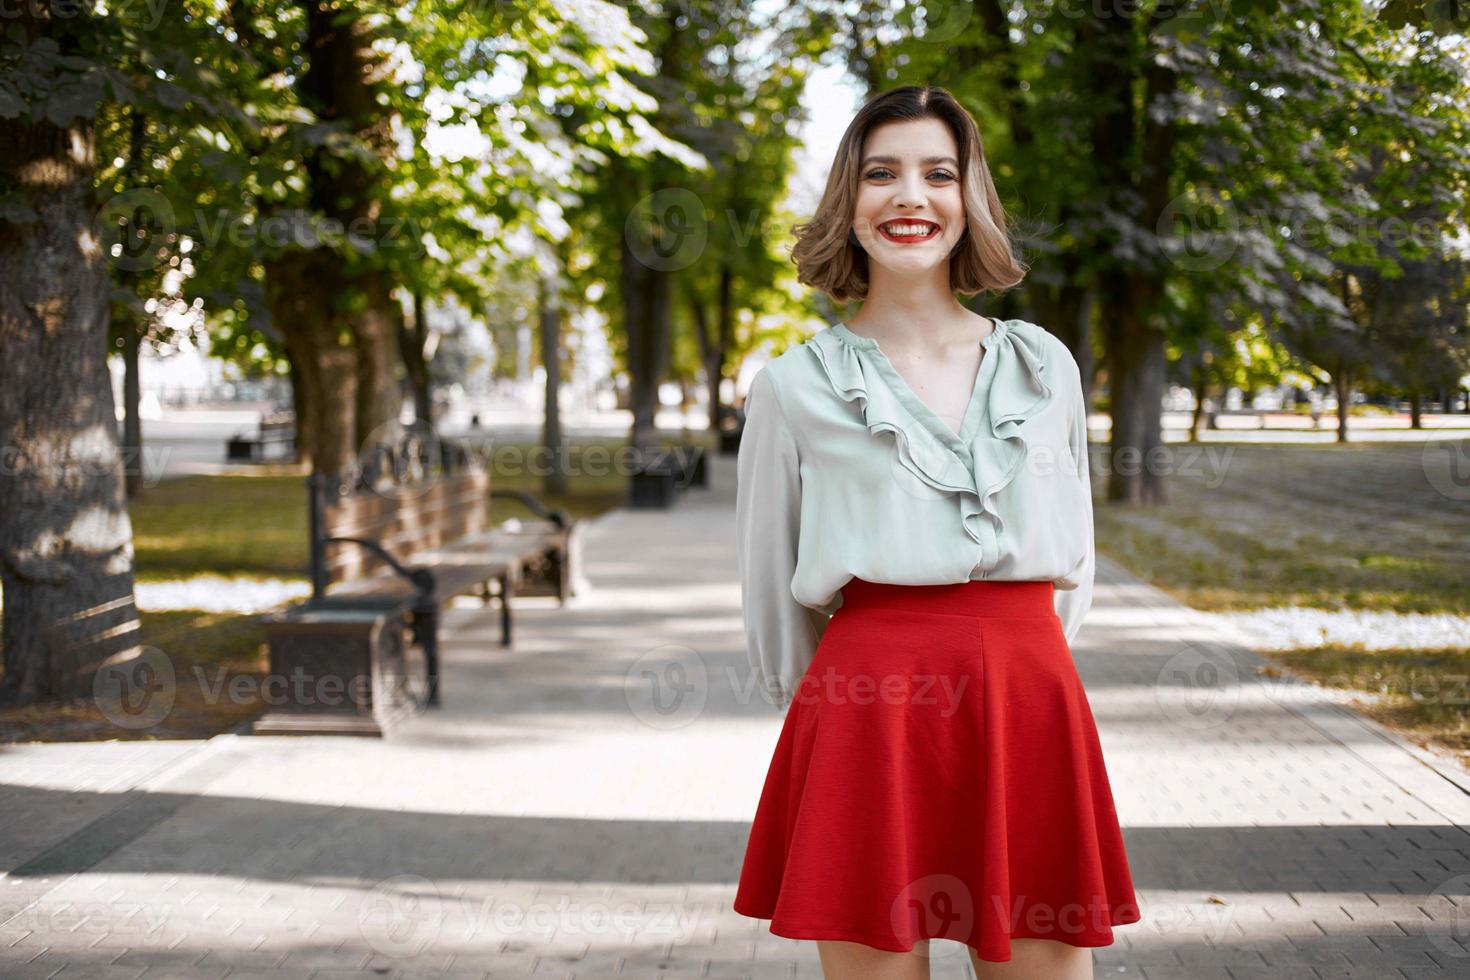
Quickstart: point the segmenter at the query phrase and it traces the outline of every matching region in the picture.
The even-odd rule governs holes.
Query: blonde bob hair
[[[987,164],[983,144],[975,120],[944,88],[903,86],[873,97],[858,112],[843,135],[820,203],[811,221],[795,226],[796,241],[791,251],[801,283],[821,290],[840,303],[866,298],[869,282],[868,256],[852,231],[864,144],[870,131],[885,122],[935,118],[948,125],[957,145],[966,227],[950,258],[951,291],[963,295],[1010,289],[1022,280],[1026,270],[1014,253],[1006,228],[1006,217]]]

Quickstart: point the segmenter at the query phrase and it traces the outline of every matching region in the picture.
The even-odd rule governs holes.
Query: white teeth
[[[887,223],[881,227],[890,234],[901,237],[927,235],[938,230],[935,226],[926,224],[903,224]]]

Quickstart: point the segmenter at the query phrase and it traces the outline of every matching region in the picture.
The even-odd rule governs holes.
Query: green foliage
[[[1464,24],[1466,4],[1453,0],[1365,5],[1345,0],[1142,6],[1102,45],[1094,21],[1054,6],[1004,8],[1004,21],[969,3],[744,6],[703,0],[656,8],[634,3],[447,0],[403,4],[372,0],[341,6],[341,23],[369,30],[376,50],[375,127],[318,115],[303,85],[305,19],[299,2],[168,3],[85,7],[52,38],[13,18],[0,31],[0,118],[92,119],[97,130],[99,211],[114,260],[118,316],[165,342],[164,311],[252,372],[284,370],[282,334],[265,313],[262,289],[267,263],[291,250],[334,249],[353,268],[382,268],[405,293],[457,298],[469,311],[499,310],[524,323],[543,279],[572,307],[597,303],[608,316],[615,352],[623,354],[623,245],[673,235],[682,210],[663,206],[655,192],[692,194],[704,242],[697,259],[678,268],[672,373],[688,379],[704,365],[696,324],[738,350],[792,327],[813,297],[793,299],[789,227],[804,216],[783,211],[803,87],[816,61],[836,54],[870,90],[925,81],[947,86],[974,112],[1031,272],[1033,296],[1104,284],[1126,268],[1163,283],[1158,310],[1177,356],[1227,367],[1234,333],[1260,325],[1295,358],[1332,366],[1341,356],[1389,366],[1394,380],[1464,364],[1465,335],[1444,325],[1457,270],[1416,242],[1385,248],[1385,230],[1408,218],[1464,227],[1470,190],[1463,46],[1424,33]],[[1406,308],[1383,286],[1417,260],[1432,263],[1412,275],[1437,300],[1421,356],[1396,362],[1382,354],[1404,338],[1372,337],[1370,309]],[[343,227],[313,191],[313,169],[337,173],[362,169],[370,213],[359,227]],[[1097,79],[1121,73],[1138,80],[1122,131]],[[36,220],[30,202],[0,187],[0,220]],[[1100,154],[1128,161],[1129,185],[1099,175]]]
[[[1465,33],[1470,30],[1470,4],[1463,0],[1390,0],[1382,6],[1379,16],[1387,26],[1395,28],[1408,26],[1443,33]]]

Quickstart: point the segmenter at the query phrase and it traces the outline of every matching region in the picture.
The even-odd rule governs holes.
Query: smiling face
[[[940,119],[930,118],[887,122],[873,128],[865,139],[858,172],[858,188],[852,228],[871,262],[898,273],[923,273],[946,261],[966,228],[958,148],[950,129]]]

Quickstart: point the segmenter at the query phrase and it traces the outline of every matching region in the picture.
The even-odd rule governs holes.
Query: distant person
[[[1091,948],[1114,943],[1113,927],[1141,920],[1098,736],[1070,646],[1091,606],[1095,558],[1084,399],[1079,368],[1067,345],[1035,323],[971,313],[956,297],[1010,290],[1023,280],[974,119],[944,89],[909,86],[886,91],[863,106],[844,134],[816,215],[797,229],[798,279],[842,303],[862,299],[860,311],[766,363],[750,382],[737,468],[737,544],[748,655],[757,681],[786,715],[751,826],[733,909],[770,922],[774,935],[816,941],[826,978],[927,977],[926,940],[943,937],[967,944],[978,977],[989,963],[1008,961],[1025,980],[1091,978]]]

